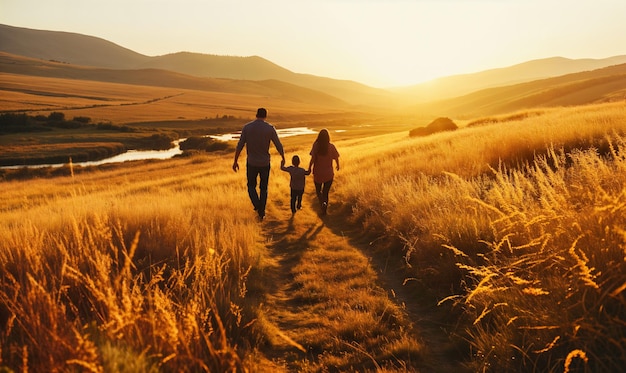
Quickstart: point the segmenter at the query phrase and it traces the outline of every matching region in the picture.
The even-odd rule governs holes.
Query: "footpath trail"
[[[398,372],[463,372],[459,365],[451,363],[448,349],[450,342],[432,318],[433,308],[408,295],[402,274],[396,273],[382,260],[376,258],[367,242],[363,242],[363,231],[346,223],[346,215],[329,207],[329,215],[320,216],[313,199],[305,198],[303,209],[292,215],[287,201],[271,201],[266,218],[262,223],[272,263],[264,271],[264,282],[268,282],[270,290],[262,305],[259,322],[269,340],[259,347],[258,369],[269,372],[343,372],[347,371]]]

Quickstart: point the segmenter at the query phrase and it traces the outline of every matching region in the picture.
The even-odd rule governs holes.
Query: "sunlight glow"
[[[2,11],[0,22],[20,27],[76,32],[99,37],[146,55],[159,55],[184,51],[212,54],[245,56],[258,55],[294,72],[358,81],[375,86],[393,86],[414,84],[442,76],[473,72],[512,65],[534,59],[561,56],[569,58],[604,58],[626,53],[626,23],[622,21],[626,11],[626,2],[619,0],[585,1],[573,2],[562,0],[470,0],[420,1],[397,0],[316,0],[269,0],[262,2],[247,0],[182,0],[175,2],[160,0],[116,0],[104,2],[91,0],[54,0],[43,2],[36,0],[0,0]]]

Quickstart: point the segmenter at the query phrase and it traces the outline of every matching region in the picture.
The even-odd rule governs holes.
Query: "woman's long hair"
[[[329,133],[327,129],[322,129],[319,133],[315,143],[317,143],[317,153],[321,155],[325,155],[328,154],[328,150],[330,141],[330,138]]]

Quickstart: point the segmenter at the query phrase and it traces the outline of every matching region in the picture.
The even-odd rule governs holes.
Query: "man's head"
[[[256,116],[256,118],[263,119],[265,119],[267,116],[267,110],[264,108],[258,108]]]

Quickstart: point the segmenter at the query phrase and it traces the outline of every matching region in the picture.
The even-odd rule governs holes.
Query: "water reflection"
[[[301,135],[314,134],[318,133],[310,128],[302,127],[298,127],[294,128],[282,129],[277,129],[277,132],[280,138]],[[208,136],[214,139],[222,141],[232,141],[239,140],[241,131],[231,133],[222,135],[214,135]]]
[[[154,159],[168,159],[183,153],[178,144],[186,139],[181,139],[173,142],[174,147],[166,150],[129,150],[126,152],[112,157],[97,161],[80,162],[75,164],[83,166],[88,166],[99,165],[107,163],[114,163],[137,160]]]

